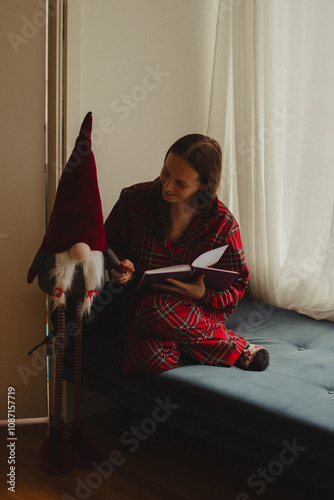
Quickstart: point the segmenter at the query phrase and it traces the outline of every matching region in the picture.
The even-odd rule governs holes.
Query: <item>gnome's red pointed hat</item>
[[[93,250],[103,251],[108,248],[105,239],[101,201],[98,187],[95,158],[91,148],[92,113],[88,112],[84,119],[72,153],[63,171],[59,183],[53,208],[46,233],[39,251],[51,254],[60,253],[70,249],[75,243],[84,242]]]

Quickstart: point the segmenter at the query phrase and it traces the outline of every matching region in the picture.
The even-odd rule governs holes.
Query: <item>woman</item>
[[[120,284],[128,283],[132,277],[131,267],[135,268],[135,278],[125,289],[125,296],[119,318],[119,331],[124,357],[122,368],[123,373],[156,373],[189,363],[210,364],[220,366],[234,365],[251,370],[264,370],[269,364],[269,352],[260,346],[254,346],[235,333],[227,330],[225,326],[228,317],[244,294],[248,283],[248,269],[245,262],[238,224],[224,204],[217,199],[216,192],[220,181],[222,157],[220,146],[214,139],[198,134],[190,134],[176,141],[167,152],[160,176],[155,181],[138,184],[122,190],[120,197],[105,223],[106,241],[128,267],[128,272],[122,275],[113,271],[113,279]],[[180,264],[189,264],[203,252],[228,244],[227,250],[215,267],[239,272],[241,276],[225,291],[221,292],[206,288],[202,274],[194,283],[184,283],[170,278],[166,284],[153,285],[150,289],[137,289],[138,282],[145,270]]]

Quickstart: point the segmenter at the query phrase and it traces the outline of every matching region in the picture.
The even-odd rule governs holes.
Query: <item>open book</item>
[[[217,290],[222,291],[226,289],[236,280],[240,273],[234,271],[217,269],[210,267],[217,263],[223,254],[227,247],[227,245],[220,247],[204,253],[194,260],[191,265],[184,265],[184,264],[162,268],[154,269],[146,271],[143,276],[139,286],[149,286],[156,283],[163,283],[166,279],[171,278],[184,282],[195,281],[198,275],[204,274],[204,282],[207,287]]]

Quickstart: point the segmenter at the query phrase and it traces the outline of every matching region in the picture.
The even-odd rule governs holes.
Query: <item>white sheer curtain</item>
[[[235,215],[240,224],[246,257],[250,270],[250,290],[253,297],[287,309],[292,309],[315,318],[334,320],[334,28],[334,0],[220,0],[212,3],[217,12],[217,30],[211,101],[207,133],[219,141],[223,149],[223,175],[220,197]]]

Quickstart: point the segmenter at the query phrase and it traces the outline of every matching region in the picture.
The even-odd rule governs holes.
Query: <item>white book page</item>
[[[197,258],[193,261],[192,266],[197,267],[202,267],[202,268],[211,266],[218,262],[221,257],[225,251],[228,245],[225,245],[225,246],[214,249],[204,253]]]
[[[180,271],[187,271],[191,269],[189,265],[184,265],[180,264],[182,265],[177,265],[169,267],[155,269],[146,271],[145,273],[148,274],[157,274],[165,272]]]

